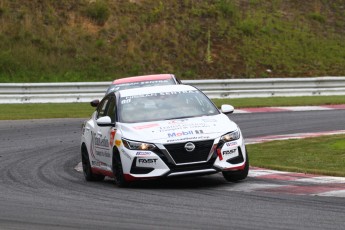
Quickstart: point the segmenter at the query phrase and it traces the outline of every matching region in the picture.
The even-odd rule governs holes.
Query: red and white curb
[[[301,173],[283,172],[280,171],[263,169],[253,167],[249,173],[249,177],[257,179],[255,181],[251,186],[250,190],[252,191],[274,193],[285,194],[302,195],[325,196],[341,197],[345,197],[345,177],[339,177],[325,176]]]
[[[301,111],[313,111],[332,110],[345,110],[345,104],[342,104],[338,105],[334,105],[314,106],[298,106],[278,107],[269,107],[251,108],[247,108],[235,109],[234,113],[258,113],[277,112],[283,112],[296,111],[294,112]]]
[[[315,196],[338,197],[345,197],[345,178],[341,177],[323,176],[310,174],[286,172],[264,169],[261,168],[251,167],[249,173],[248,178],[254,178],[254,180],[248,180],[243,183],[236,183],[226,187],[220,188],[220,190],[248,192],[256,192],[271,193],[293,195],[306,195]]]
[[[309,174],[289,172],[285,172],[254,167],[251,166],[248,177],[256,179],[253,181],[248,181],[249,184],[243,183],[234,186],[227,190],[249,192],[259,192],[275,193],[284,194],[305,195],[322,196],[345,197],[345,177],[339,177],[325,176]],[[281,135],[274,135],[255,138],[251,138],[246,139],[246,143],[249,144],[262,143],[270,141],[294,139],[299,139],[329,135],[345,134],[345,130],[339,130],[335,131],[331,131],[311,133],[305,133]]]

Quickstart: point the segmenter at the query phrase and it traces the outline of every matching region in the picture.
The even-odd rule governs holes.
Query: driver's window
[[[106,116],[106,111],[107,103],[109,100],[109,98],[108,98],[104,100],[102,100],[97,109],[97,119],[99,119],[101,117]]]
[[[106,115],[110,117],[113,124],[115,121],[115,98],[113,97],[112,96],[109,100],[108,106],[109,105],[107,109],[107,113]]]

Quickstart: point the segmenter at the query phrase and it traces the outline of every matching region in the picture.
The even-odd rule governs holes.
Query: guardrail
[[[183,83],[193,85],[200,89],[211,98],[234,98],[257,97],[294,96],[341,95],[345,95],[345,77],[316,77],[312,78],[276,78],[254,79],[239,79],[217,80],[184,80]],[[72,83],[0,83],[0,104],[29,103],[61,103],[88,102],[94,99],[103,98],[105,91],[111,82],[88,82],[84,83],[74,82]]]

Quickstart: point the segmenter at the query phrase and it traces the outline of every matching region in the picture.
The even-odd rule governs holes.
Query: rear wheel
[[[247,154],[246,152],[246,157],[245,168],[243,170],[233,171],[226,171],[222,172],[223,176],[227,181],[234,182],[242,180],[246,178],[248,174],[249,170],[249,159]]]
[[[129,181],[127,181],[124,175],[123,170],[121,159],[118,151],[114,151],[113,156],[113,172],[116,184],[120,187],[126,187],[129,185]]]
[[[92,173],[91,165],[90,162],[87,150],[85,146],[83,146],[81,152],[82,161],[83,173],[86,181],[102,181],[105,177],[104,175],[100,175]]]

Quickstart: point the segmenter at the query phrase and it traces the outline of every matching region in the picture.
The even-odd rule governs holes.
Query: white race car
[[[127,186],[131,181],[168,177],[211,174],[221,172],[226,180],[231,181],[243,180],[248,176],[249,162],[243,138],[239,127],[225,115],[233,112],[234,108],[229,105],[223,105],[220,110],[200,91],[194,87],[186,85],[170,85],[164,86],[148,87],[144,90],[139,88],[116,91],[107,95],[98,105],[90,120],[86,121],[83,126],[81,142],[81,153],[84,176],[87,181],[94,181],[103,180],[105,176],[113,177],[119,187]]]

